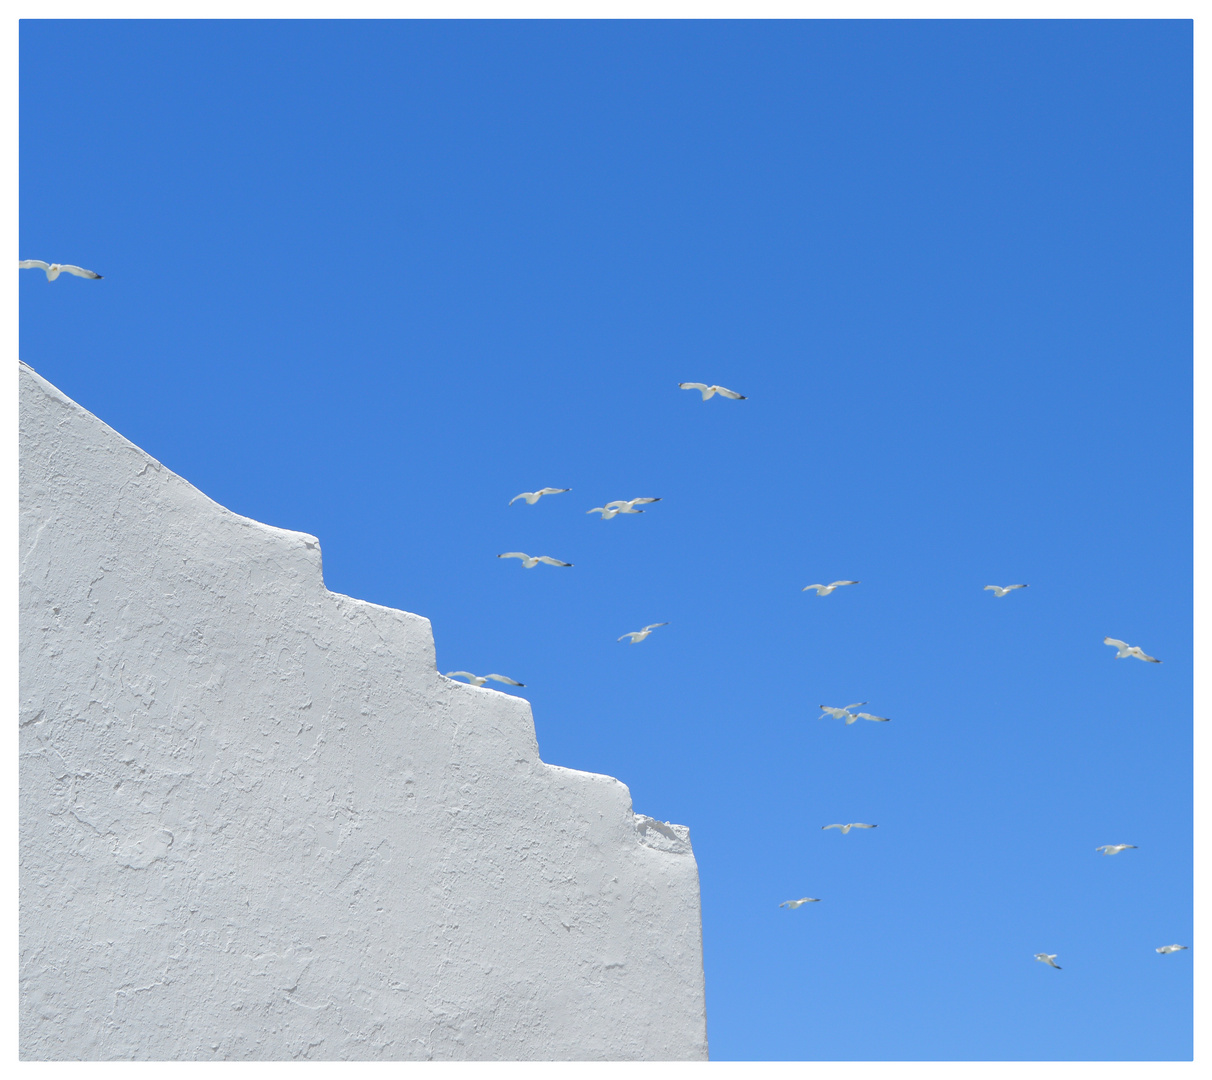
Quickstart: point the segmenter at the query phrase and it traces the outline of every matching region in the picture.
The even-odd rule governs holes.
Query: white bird
[[[791,900],[781,903],[778,907],[783,908],[795,909],[809,902],[820,902],[818,898],[805,897],[797,900]]]
[[[626,514],[639,514],[645,512],[634,508],[639,504],[645,504],[654,503],[662,500],[659,498],[642,497],[630,500],[615,500],[602,507],[590,509],[587,513],[599,512],[602,516],[602,520],[608,520],[621,513]]]
[[[633,644],[637,643],[646,639],[654,629],[663,626],[668,625],[668,621],[656,624],[651,624],[645,627],[641,631],[625,633],[616,640],[621,641],[625,638],[630,637]]]
[[[1179,951],[1186,950],[1190,947],[1183,945],[1173,944],[1157,948],[1155,951],[1160,954],[1170,954]]]
[[[545,487],[533,492],[525,492],[521,493],[510,500],[509,505],[511,505],[519,499],[524,499],[528,505],[534,505],[542,495],[551,495],[570,491],[572,489],[558,489],[550,487]]]
[[[482,687],[488,679],[514,686],[521,687],[525,685],[510,678],[497,674],[487,674],[483,676],[478,676],[465,671],[453,671],[444,674],[447,678],[464,677],[473,685]]]
[[[746,400],[745,396],[718,385],[709,385],[697,382],[680,382],[679,388],[689,390],[697,390],[701,392],[703,401],[708,400],[717,393],[724,397],[735,400]]]
[[[497,558],[517,558],[523,561],[523,566],[528,569],[533,568],[539,563],[562,567],[570,567],[574,564],[561,561],[549,556],[532,556],[519,552],[500,553]]]
[[[1139,646],[1130,646],[1126,642],[1108,637],[1104,637],[1104,644],[1112,646],[1118,649],[1116,658],[1134,657],[1146,662],[1161,663],[1161,661],[1145,654]]]
[[[994,585],[988,585],[984,587],[984,591],[994,591],[996,597],[1003,597],[1013,590],[1025,588],[1030,586],[1023,584],[1013,584],[1008,586],[1002,587]]]
[[[859,581],[847,580],[838,580],[827,585],[821,584],[814,584],[804,587],[803,591],[815,589],[818,596],[829,596],[837,587],[851,585],[860,583]]]
[[[1058,970],[1061,970],[1060,966],[1055,963],[1055,961],[1057,954],[1049,954],[1040,953],[1034,954],[1034,958],[1038,961],[1045,963]]]
[[[865,713],[852,714],[848,711],[868,702],[852,703],[844,708],[820,706],[824,713],[835,719],[845,719],[846,724],[852,724],[859,718],[875,721],[889,722],[890,718],[881,717]]]
[[[840,830],[842,835],[846,835],[852,828],[869,829],[878,827],[877,825],[860,823],[851,823],[847,824],[833,824],[822,827],[823,830],[832,829],[836,828]]]
[[[54,263],[50,264],[40,260],[20,260],[18,268],[33,268],[45,271],[48,281],[54,281],[62,271],[76,276],[89,279],[101,279],[102,275],[75,265]]]
[[[1094,849],[1098,852],[1102,852],[1105,855],[1115,855],[1127,849],[1134,849],[1138,846],[1129,844],[1118,844],[1116,845],[1103,845]]]

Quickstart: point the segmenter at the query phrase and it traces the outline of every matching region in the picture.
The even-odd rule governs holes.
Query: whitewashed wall
[[[317,539],[239,517],[214,502],[21,365],[20,1052],[24,1059],[699,1059],[707,1057],[697,869],[686,829],[634,814],[627,786],[612,778],[549,766],[540,760],[529,703],[519,698],[454,682],[438,675],[429,620],[326,591]]]

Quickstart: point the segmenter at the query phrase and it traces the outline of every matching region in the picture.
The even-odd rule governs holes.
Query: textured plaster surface
[[[20,854],[20,1052],[24,1059],[696,1059],[707,1057],[697,869],[686,828],[633,814],[628,788],[616,780],[541,762],[528,702],[446,679],[437,672],[429,620],[326,591],[317,539],[243,518],[218,505],[21,365]]]

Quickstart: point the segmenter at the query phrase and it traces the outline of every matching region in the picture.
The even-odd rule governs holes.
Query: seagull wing
[[[818,590],[818,595],[822,592],[820,591],[829,587],[819,584],[814,584],[804,587],[803,591],[808,591],[813,589]]]
[[[524,560],[530,559],[530,556],[524,553],[518,552],[509,552],[500,554],[496,557],[501,558],[518,558]]]
[[[497,674],[486,674],[483,678],[494,680],[506,684],[514,686],[521,687],[525,685],[510,678]]]
[[[1126,642],[1116,639],[1110,638],[1109,636],[1104,638],[1104,644],[1112,646],[1121,649],[1126,649],[1130,648]]]
[[[860,583],[859,581],[845,580],[841,580],[830,583],[830,588],[835,588],[839,586],[846,586]]]
[[[653,503],[661,500],[660,498],[642,497],[628,500],[628,505],[646,504]]]
[[[605,509],[613,509],[630,505],[628,501],[624,500],[615,500],[605,504]]]
[[[550,487],[545,487],[536,494],[541,495],[551,495],[571,491],[571,489],[558,489]]]
[[[746,396],[718,385],[717,385],[712,388],[719,394],[727,398],[735,400],[744,400]]]
[[[19,268],[35,268],[45,271],[49,269],[49,264],[41,260],[21,260],[19,263]]]
[[[651,624],[643,628],[644,631],[650,631],[658,627],[669,625],[668,621],[656,624]]]
[[[450,678],[460,677],[465,677],[469,679],[479,678],[468,671],[453,671],[451,672],[445,673],[445,677]]]
[[[1006,591],[1019,589],[1029,587],[1028,585],[1024,584],[1013,584],[1005,587]]]
[[[633,643],[642,636],[642,632],[629,632],[620,636],[616,641],[621,641],[625,638],[631,638]]]
[[[678,387],[688,390],[697,390],[701,392],[704,401],[714,393],[713,389],[705,384],[694,382],[681,382]]]
[[[533,503],[534,499],[532,497],[537,493],[529,492],[524,492],[515,496],[514,498],[510,500],[509,505],[511,505],[519,499],[524,499],[529,503]]]
[[[61,264],[61,272],[67,272],[76,276],[89,279],[101,279],[102,275],[96,273],[71,264]]]
[[[549,556],[539,556],[538,561],[554,566],[565,567],[571,567],[573,564],[559,560]]]
[[[890,722],[890,718],[886,718],[866,713],[858,713],[857,715],[861,718],[873,721]]]
[[[850,828],[870,829],[878,827],[877,825],[861,823],[851,823]]]
[[[822,830],[833,829],[842,829],[845,827],[841,824],[833,824],[822,827]]]
[[[1131,647],[1129,651],[1131,655],[1147,662],[1157,663],[1161,663],[1161,661],[1146,654],[1143,651],[1140,647]]]
[[[845,707],[847,710],[859,707],[859,706],[867,704],[869,702],[863,701],[865,702],[853,703]]]

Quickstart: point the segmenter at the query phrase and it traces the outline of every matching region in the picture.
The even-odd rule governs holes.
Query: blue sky
[[[430,617],[441,670],[501,671],[525,682],[545,761],[622,778],[640,812],[690,825],[701,876],[709,1038],[715,1059],[1184,1059],[1192,1054],[1192,952],[1158,957],[1157,945],[1192,942],[1191,359],[1191,24],[1187,22],[24,22],[21,37],[21,257],[80,263],[106,275],[101,283],[21,273],[22,359],[104,420],[234,512],[320,537],[328,588]],[[643,515],[602,522],[587,508],[638,495],[663,499]],[[818,720],[818,705],[861,701],[892,724]],[[551,554],[576,564],[571,571],[494,559],[506,549]],[[678,381],[721,382],[749,399],[701,401]],[[1163,665],[1115,659],[1105,634],[1141,645]],[[574,489],[530,507],[507,500],[543,484]],[[823,599],[801,587],[839,577],[862,581]],[[670,624],[633,648],[616,636],[666,619]],[[857,820],[880,826],[843,837],[821,825]],[[1107,859],[1094,846],[1122,841],[1139,848]],[[776,905],[804,894],[823,898],[792,913]],[[1031,584],[998,600],[983,585]],[[1057,952],[1061,973],[1031,959]]]

